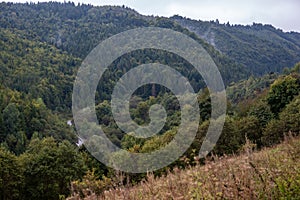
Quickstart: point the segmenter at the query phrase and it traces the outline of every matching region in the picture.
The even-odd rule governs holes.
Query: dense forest
[[[265,25],[258,23],[253,23],[253,25],[241,26],[243,25],[230,25],[230,23],[222,24],[217,21],[198,21],[178,16],[174,16],[173,19],[184,27],[193,32],[223,53],[234,60],[234,61],[247,67],[253,75],[262,75],[271,72],[282,72],[285,67],[289,68],[299,61],[300,51],[300,45],[299,41],[300,37],[300,33],[292,32],[286,33],[279,29],[274,28],[272,25]]]
[[[171,29],[185,34],[201,44],[211,57],[219,69],[225,84],[228,98],[226,119],[222,134],[214,149],[208,156],[221,156],[238,153],[250,142],[258,150],[280,143],[288,135],[300,135],[300,33],[285,33],[269,25],[255,24],[248,26],[221,24],[214,22],[197,21],[176,16],[170,18],[149,16],[144,16],[127,7],[109,6],[98,7],[82,4],[49,2],[20,4],[8,3],[0,3],[0,188],[0,199],[64,199],[71,195],[83,198],[91,194],[102,195],[104,190],[116,188],[125,183],[134,185],[148,178],[146,174],[125,174],[105,166],[90,155],[77,136],[71,113],[73,84],[79,67],[84,59],[98,43],[122,31],[143,27],[158,27]],[[199,128],[195,139],[189,149],[177,160],[169,166],[154,172],[154,176],[161,176],[177,168],[184,169],[191,166],[206,164],[204,159],[198,160],[197,156],[211,120],[211,101],[209,91],[200,74],[184,59],[168,52],[146,49],[136,51],[123,55],[111,64],[100,81],[95,95],[96,103],[95,107],[98,120],[106,134],[114,144],[130,152],[139,153],[152,152],[165,146],[175,137],[180,121],[180,106],[176,97],[168,89],[158,84],[146,85],[138,89],[133,95],[130,101],[130,113],[133,120],[140,125],[150,124],[149,111],[151,105],[160,104],[166,109],[167,120],[159,134],[148,139],[136,138],[133,133],[124,133],[117,125],[111,112],[110,96],[118,79],[132,68],[142,64],[158,62],[170,66],[183,74],[187,78],[198,95],[200,114]],[[127,157],[119,157],[121,162]]]

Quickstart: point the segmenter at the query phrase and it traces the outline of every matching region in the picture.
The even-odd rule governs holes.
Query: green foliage
[[[236,127],[237,135],[238,136],[240,137],[240,144],[244,144],[246,142],[245,140],[246,138],[250,140],[251,142],[260,146],[261,144],[260,137],[261,139],[262,133],[262,127],[260,119],[259,119],[254,116],[247,116],[249,117],[244,117],[236,120],[234,121],[233,126]]]
[[[258,119],[261,126],[261,127],[265,127],[268,123],[270,120],[274,118],[274,115],[271,110],[269,105],[268,105],[266,101],[261,100],[249,109],[249,114],[247,115],[256,117]]]
[[[18,108],[17,110],[16,104],[12,103],[11,103],[7,105],[3,111],[3,115],[5,130],[6,132],[14,134],[17,132],[19,124],[19,118],[20,114]]]
[[[259,78],[252,77],[240,82],[251,74],[258,75],[273,71],[281,71],[282,68],[300,60],[298,34],[286,34],[267,26],[254,25],[250,27],[223,25],[213,22],[194,22],[184,19],[143,16],[131,9],[117,6],[94,7],[90,5],[80,5],[76,6],[72,3],[50,3],[24,4],[0,3],[0,142],[2,147],[0,151],[0,185],[1,199],[56,199],[68,196],[72,181],[72,191],[78,194],[81,198],[92,193],[98,195],[113,184],[115,173],[92,157],[84,147],[80,147],[80,153],[71,143],[77,142],[73,128],[66,124],[66,116],[70,115],[72,86],[80,62],[98,43],[112,35],[134,28],[151,26],[168,28],[184,33],[200,43],[211,56],[222,74],[230,99],[233,104],[232,112],[228,113],[222,134],[213,152],[219,155],[239,152],[247,138],[260,147],[277,143],[288,133],[299,134],[300,121],[299,93],[300,88],[299,75],[299,62],[292,70],[285,70],[286,75],[281,77],[272,73]],[[176,166],[183,168],[196,162],[195,158],[206,135],[211,113],[211,105],[209,93],[201,76],[187,61],[171,53],[149,49],[143,49],[126,54],[111,64],[100,81],[95,96],[97,117],[104,131],[113,143],[131,152],[140,153],[151,152],[164,147],[173,139],[180,124],[180,107],[175,95],[162,85],[152,84],[141,87],[134,93],[130,101],[130,113],[133,120],[140,125],[146,125],[150,122],[149,109],[154,103],[163,105],[167,113],[167,121],[159,134],[149,139],[141,139],[134,137],[134,133],[125,134],[117,126],[111,113],[110,98],[114,86],[118,79],[132,68],[144,63],[159,63],[171,66],[187,77],[195,91],[199,92],[198,100],[201,118],[197,135],[192,145],[183,156],[169,166],[158,171],[154,175],[160,175]],[[294,195],[293,191],[285,191],[286,185],[296,184],[291,180],[278,180],[276,182],[282,195]],[[145,174],[138,175],[126,174],[133,183],[141,181]],[[121,154],[115,154],[120,163],[127,159]],[[99,155],[99,148],[106,148],[104,146],[96,146],[93,153]],[[94,137],[89,142],[101,141],[101,137]],[[237,102],[243,109],[235,108]],[[267,99],[263,97],[268,89]],[[203,36],[202,32],[208,32],[207,36]],[[270,38],[265,38],[271,31]],[[188,31],[185,27],[195,32]]]
[[[71,184],[71,189],[72,195],[75,195],[80,198],[85,198],[95,194],[96,196],[100,196],[101,194],[104,190],[108,190],[111,186],[112,188],[112,180],[106,177],[102,177],[102,180],[99,180],[97,176],[95,176],[95,171],[94,169],[91,171],[87,171],[82,180],[83,181],[73,181]]]
[[[17,157],[4,148],[0,147],[0,199],[6,200],[21,199],[22,197],[21,189],[22,189],[24,183],[24,179],[22,173],[21,167],[17,160]]]
[[[289,178],[278,177],[275,181],[276,184],[278,188],[278,193],[279,199],[293,199],[299,195],[300,191],[300,178],[299,173],[294,177],[287,177]]]
[[[93,171],[94,175],[96,178],[100,178],[104,175],[107,175],[109,170],[103,163],[99,162],[96,158],[91,155],[85,147],[84,145],[81,145],[79,151],[83,159],[85,164],[87,167],[87,171]]]
[[[243,80],[239,82],[230,84],[226,89],[226,91],[228,98],[232,103],[236,104],[240,102],[244,102],[247,100],[256,99],[259,95],[264,94],[265,90],[268,90],[270,86],[275,80],[279,76],[276,74],[268,74],[260,77],[256,77],[250,76],[247,80]]]
[[[278,143],[283,140],[285,135],[292,134],[296,134],[297,136],[300,132],[300,96],[298,95],[291,103],[287,105],[284,109],[279,115],[279,119],[274,119],[269,122],[264,130],[262,139],[264,144],[266,145],[270,145]]]
[[[25,154],[20,157],[23,166],[25,182],[25,186],[23,195],[23,199],[58,199],[59,195],[63,195],[67,196],[69,194],[70,184],[71,180],[76,180],[82,177],[85,171],[85,167],[82,156],[78,152],[73,145],[66,141],[58,143],[52,138],[48,138],[41,140],[32,140]]]
[[[270,106],[271,111],[276,115],[274,116],[278,116],[278,114],[288,103],[292,101],[295,96],[299,94],[300,88],[300,75],[298,74],[292,74],[278,79],[272,84],[269,92],[267,96],[267,101]]]
[[[148,152],[146,153],[153,152],[151,151],[157,150],[163,147],[170,142],[171,142],[175,135],[177,131],[177,128],[173,128],[173,129],[168,131],[162,135],[160,136],[156,136],[154,137],[150,140],[146,141],[142,148],[141,152]]]
[[[76,67],[78,66],[80,60],[66,54],[56,48],[45,43],[40,43],[42,42],[28,40],[23,38],[24,32],[13,33],[12,31],[0,28],[0,64],[1,68],[0,79],[0,83],[6,87],[28,94],[37,99],[42,98],[47,107],[53,110],[61,111],[71,107],[71,99],[72,83],[74,80]]]
[[[300,61],[300,46],[299,33],[285,33],[281,30],[276,29],[270,25],[254,24],[250,26],[222,24],[212,21],[198,21],[177,16],[171,17],[182,26],[194,32],[221,52],[235,61],[235,62],[244,66],[254,75],[263,75],[272,72],[281,72],[286,67],[292,68],[295,63]]]
[[[63,118],[55,114],[48,109],[41,98],[33,99],[28,95],[5,88],[0,88],[2,99],[0,99],[1,108],[0,123],[0,127],[3,127],[0,131],[0,143],[4,144],[13,152],[19,155],[24,152],[29,142],[32,138],[34,134],[38,137],[44,137],[51,136],[60,141],[66,139],[74,143],[77,142],[74,132],[72,128],[66,124],[66,119]]]
[[[300,128],[300,96],[298,95],[291,103],[287,105],[285,109],[279,114],[279,119],[283,121],[284,121],[285,126],[286,130],[290,131],[293,133],[299,134]]]
[[[198,100],[200,111],[201,120],[204,121],[209,120],[211,115],[211,103],[210,94],[207,88],[206,88],[199,94],[198,99]]]
[[[300,74],[300,62],[298,62],[291,70],[292,73],[296,73]]]
[[[299,45],[300,47],[299,34],[295,33],[291,34],[285,33],[270,26],[258,24],[251,26],[228,26],[213,22],[194,21],[180,17],[169,18],[144,16],[129,8],[114,6],[95,7],[91,5],[84,4],[76,6],[70,2],[66,3],[50,2],[49,3],[27,4],[17,4],[1,3],[1,8],[2,14],[0,18],[0,23],[2,28],[18,30],[24,31],[24,36],[28,39],[38,40],[55,46],[77,57],[83,58],[101,41],[112,35],[134,28],[150,26],[155,26],[167,28],[183,32],[199,40],[199,37],[205,39],[201,43],[204,47],[212,56],[214,60],[221,69],[225,79],[236,80],[244,76],[238,70],[245,72],[245,68],[240,66],[243,65],[250,69],[253,74],[262,74],[273,71],[279,71],[286,66],[290,67],[296,62],[300,60]],[[214,50],[213,46],[224,54],[222,55]],[[236,73],[231,73],[234,68]]]
[[[125,149],[129,150],[130,149],[134,152],[138,152],[137,146],[143,146],[146,140],[147,139],[139,138],[135,137],[134,134],[135,133],[127,133],[122,139],[121,145],[122,143],[122,148]],[[134,147],[136,147],[135,149],[134,151]]]
[[[234,121],[232,118],[228,117],[227,117],[225,121],[221,136],[220,137],[214,149],[214,152],[217,154],[231,154],[235,152],[240,149],[244,142],[245,137],[246,136],[239,133],[236,126],[234,126]]]
[[[104,125],[109,126],[112,121],[113,121],[113,117],[111,111],[110,103],[106,100],[104,100],[104,101],[98,104],[95,109],[96,109],[96,113],[99,121],[99,123]]]
[[[3,12],[0,19],[0,27],[18,32],[23,37],[29,40],[33,40],[47,43],[56,47],[76,57],[85,58],[88,53],[101,41],[111,36],[126,30],[136,28],[152,26],[168,28],[181,32],[190,36],[200,43],[211,56],[220,70],[226,84],[247,77],[247,71],[242,67],[229,58],[221,54],[208,44],[191,32],[182,27],[171,19],[155,17],[148,17],[141,15],[129,8],[125,8],[114,6],[94,7],[90,5],[82,5],[76,6],[71,3],[66,3],[48,2],[50,3],[26,4],[13,4],[1,3],[1,9]],[[129,56],[129,59],[122,60],[119,65],[119,70],[123,71],[126,66],[132,66],[143,63],[151,63],[159,61],[163,64],[165,63],[171,66],[178,61],[178,57],[174,57],[169,59],[164,55],[159,57],[151,53],[145,58],[142,53],[135,56]],[[204,83],[195,77],[195,70],[186,70],[191,73],[185,75],[193,80],[199,89],[199,85]],[[62,66],[68,65],[73,66],[79,63],[70,55]],[[50,90],[52,92],[60,93],[59,83],[55,87]],[[65,56],[58,55],[55,64],[58,64]],[[179,65],[179,71],[182,72],[185,65]],[[63,71],[68,70],[72,70],[71,68],[63,67]],[[107,81],[104,89],[111,84]],[[52,47],[55,56],[56,48]],[[143,62],[135,62],[135,58]],[[61,103],[61,99],[56,100]],[[48,95],[49,91],[44,92]],[[47,106],[48,102],[44,99]],[[26,51],[20,55],[26,54]],[[44,50],[37,49],[42,52]],[[231,73],[233,71],[239,73]],[[61,77],[53,77],[57,79]],[[72,13],[72,15],[65,14]],[[46,53],[45,57],[48,57]]]

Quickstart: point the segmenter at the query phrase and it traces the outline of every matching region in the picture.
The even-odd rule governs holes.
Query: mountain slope
[[[26,37],[29,39],[39,40],[53,45],[75,56],[83,58],[102,40],[108,37],[125,30],[148,25],[147,21],[136,12],[128,8],[125,8],[113,6],[95,7],[91,5],[84,5],[77,6],[73,3],[69,3],[47,2],[49,3],[27,4],[19,4],[1,3],[0,5],[1,13],[0,22],[2,28],[6,28],[22,30],[26,33]]]
[[[300,60],[300,33],[290,32],[292,33],[285,33],[280,30],[276,29],[270,25],[254,24],[252,26],[248,26],[224,24],[219,24],[218,22],[210,21],[211,22],[203,21],[198,21],[185,18],[179,16],[175,16],[171,18],[184,27],[197,34],[197,35],[211,44],[217,49],[229,57],[233,59],[238,63],[242,64],[248,68],[255,75],[262,75],[271,72],[281,72],[284,67],[291,67]]]
[[[84,58],[99,42],[117,33],[134,28],[153,26],[168,28],[182,32],[192,37],[201,43],[213,58],[220,70],[222,74],[226,84],[246,78],[251,74],[256,75],[262,75],[271,72],[281,72],[284,67],[291,67],[300,60],[300,34],[295,32],[285,33],[269,25],[255,24],[249,26],[222,24],[213,21],[209,22],[192,20],[177,16],[170,18],[165,18],[144,16],[133,10],[127,7],[111,6],[96,7],[84,4],[75,6],[75,3],[66,3],[48,2],[50,3],[27,4],[0,3],[0,27],[13,31],[20,30],[23,32],[23,36],[29,40],[36,40],[48,43],[76,57]]]
[[[9,88],[15,90],[29,94],[34,98],[42,98],[49,109],[60,111],[71,107],[71,94],[76,71],[79,64],[80,59],[73,57],[46,43],[24,39],[24,33],[21,31],[16,31],[13,34],[11,31],[0,28],[0,65],[1,69],[0,74],[0,83]]]
[[[21,31],[23,37],[29,40],[44,42],[53,45],[57,48],[62,50],[75,57],[83,58],[101,41],[113,35],[129,29],[153,26],[167,28],[182,32],[192,37],[200,43],[201,43],[211,56],[220,70],[224,80],[225,85],[245,78],[249,75],[246,68],[240,65],[236,64],[233,60],[217,51],[210,45],[195,35],[168,18],[160,18],[148,17],[141,15],[129,8],[114,6],[95,7],[90,5],[82,5],[76,6],[72,3],[60,3],[48,2],[50,3],[26,4],[19,4],[1,3],[0,8],[1,12],[0,17],[0,28],[8,29],[12,32],[17,31]],[[147,62],[156,62],[150,55],[148,58],[140,61],[142,63],[131,63],[127,61],[124,66],[128,66]],[[194,81],[199,84],[202,79],[198,76]],[[174,59],[170,63],[178,63],[178,60]],[[189,70],[189,73],[193,74],[195,73]],[[194,75],[184,74],[191,77]],[[236,71],[233,75],[232,71]],[[184,68],[182,71],[186,71]]]

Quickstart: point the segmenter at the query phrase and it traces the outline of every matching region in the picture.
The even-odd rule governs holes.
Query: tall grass
[[[104,191],[101,195],[93,194],[85,198],[89,200],[96,199],[130,199],[134,200],[141,199],[197,199],[300,199],[300,138],[292,138],[290,137],[281,144],[275,147],[262,150],[258,152],[254,152],[251,145],[246,144],[244,153],[228,157],[224,157],[207,160],[204,166],[199,165],[183,170],[176,169],[171,173],[170,171],[166,177],[155,178],[153,174],[148,174],[147,179],[135,186],[123,186]],[[74,196],[69,199],[80,199]]]

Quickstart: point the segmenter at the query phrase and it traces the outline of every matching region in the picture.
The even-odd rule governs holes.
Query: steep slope
[[[300,138],[292,138],[275,147],[263,150],[259,152],[253,152],[251,144],[245,145],[245,152],[238,156],[224,157],[222,158],[214,157],[212,161],[207,160],[205,166],[198,165],[185,170],[173,169],[175,170],[164,177],[156,178],[152,174],[148,174],[147,179],[136,186],[131,187],[125,186],[118,188],[105,191],[102,196],[98,196],[94,193],[96,188],[90,188],[85,193],[89,192],[93,194],[83,199],[89,200],[100,199],[279,199],[281,198],[298,199],[300,190],[300,159],[299,155],[300,151]],[[68,198],[68,200],[72,200],[79,199],[77,195]]]
[[[229,100],[233,103],[237,103],[246,100],[254,99],[255,98],[260,94],[265,93],[266,91],[270,86],[279,76],[278,74],[266,74],[266,75],[259,77],[255,77],[251,76],[249,79],[241,81],[229,86],[226,88],[226,92],[228,99]]]
[[[280,72],[285,67],[290,67],[300,60],[300,33],[285,33],[268,25],[255,24],[252,26],[232,26],[228,24],[224,25],[216,22],[209,22],[197,21],[175,16],[170,19],[166,18],[144,16],[129,8],[125,7],[113,6],[95,7],[91,5],[76,5],[73,3],[66,3],[48,2],[50,3],[27,4],[0,3],[0,27],[8,29],[12,32],[17,32],[21,30],[21,37],[31,40],[45,42],[58,48],[74,56],[82,59],[101,41],[117,33],[134,28],[152,26],[168,28],[182,32],[192,37],[201,43],[215,61],[220,70],[226,85],[249,77],[250,74],[257,75],[262,75],[271,72]],[[194,80],[190,80],[198,84],[202,85],[199,76]],[[195,73],[189,70],[191,72],[186,76],[193,77]],[[145,62],[148,58],[140,61]]]
[[[131,9],[113,6],[95,7],[91,5],[84,5],[77,6],[73,3],[69,3],[47,2],[49,3],[27,4],[19,4],[1,3],[0,6],[1,13],[0,22],[2,28],[6,28],[22,30],[25,32],[28,39],[40,40],[54,45],[59,48],[75,56],[83,58],[102,40],[110,36],[125,30],[148,25],[146,19]]]
[[[0,26],[11,31],[20,30],[24,33],[23,36],[29,40],[36,40],[50,44],[76,57],[84,58],[99,42],[113,35],[123,31],[135,28],[153,26],[168,28],[182,32],[192,37],[204,46],[204,47],[212,57],[221,71],[225,83],[228,84],[247,77],[248,73],[245,67],[237,64],[231,59],[215,50],[212,46],[205,42],[194,34],[183,28],[172,20],[165,18],[160,18],[148,17],[141,15],[129,8],[113,6],[96,7],[89,5],[80,5],[76,6],[72,3],[60,3],[48,2],[50,3],[26,4],[19,4],[1,3],[0,8],[1,12],[0,17]],[[173,63],[176,63],[176,59],[173,59]],[[133,65],[136,63],[128,63]],[[232,71],[236,71],[233,75]],[[140,61],[145,63],[145,60]],[[193,75],[186,75],[191,77]],[[199,80],[194,81],[199,82]]]
[[[70,56],[58,49],[52,46],[42,42],[24,39],[24,33],[20,31],[15,31],[16,33],[0,28],[0,83],[9,88],[15,90],[31,95],[34,98],[42,98],[46,105],[53,110],[60,111],[71,107],[71,94],[73,87],[73,82],[75,78],[75,73],[80,63],[80,59]]]
[[[24,152],[32,139],[47,137],[52,137],[59,141],[66,139],[74,144],[78,141],[73,128],[67,124],[67,119],[48,109],[41,98],[32,98],[32,96],[24,93],[15,91],[5,87],[0,82],[0,146],[4,147],[18,155]]]
[[[292,33],[286,33],[269,25],[264,25],[255,23],[251,26],[234,25],[226,24],[219,24],[218,22],[210,21],[211,22],[203,21],[198,21],[185,18],[178,16],[174,16],[173,19],[184,27],[197,34],[197,35],[211,44],[217,49],[237,62],[246,66],[255,75],[262,75],[271,72],[281,72],[284,67],[291,67],[300,60],[300,33],[290,32]]]

